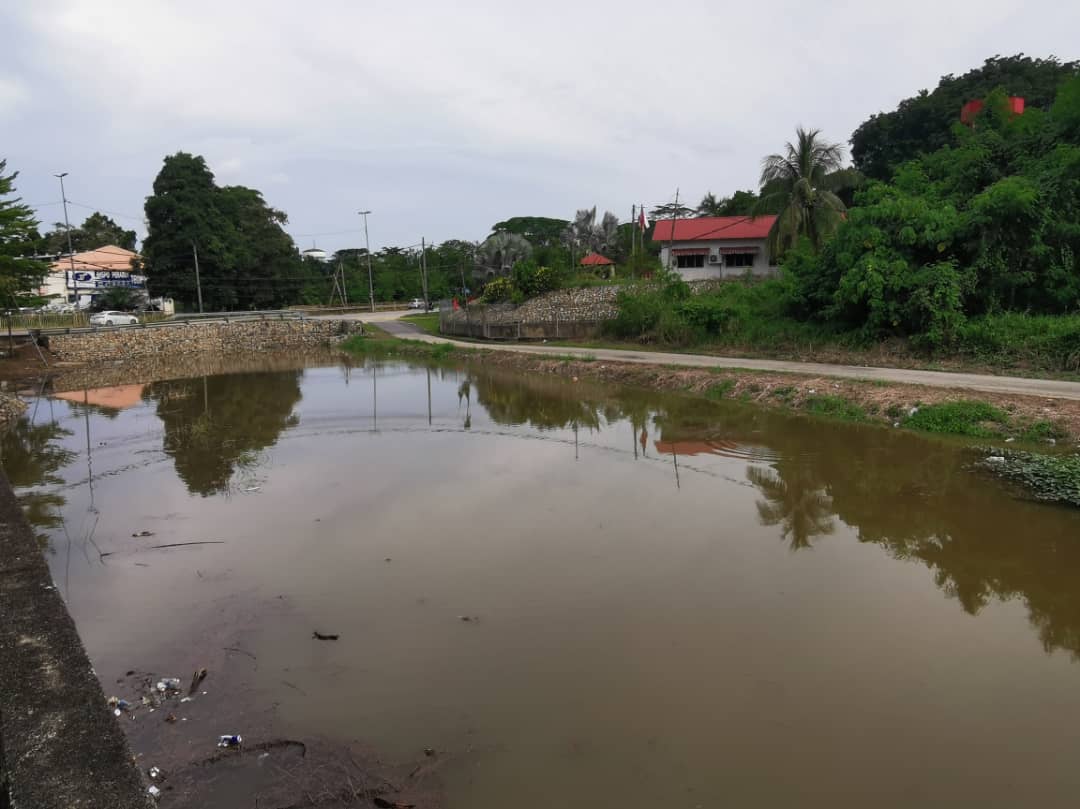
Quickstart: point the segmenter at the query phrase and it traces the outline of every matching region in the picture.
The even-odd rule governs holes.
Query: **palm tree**
[[[836,230],[847,209],[833,190],[847,181],[847,173],[842,171],[844,154],[842,145],[825,142],[819,130],[805,130],[799,126],[796,131],[796,143],[786,143],[785,154],[771,154],[763,160],[761,178],[761,195],[754,214],[780,211],[769,235],[769,248],[773,258],[778,258],[802,237],[808,237],[816,250]]]
[[[517,261],[528,258],[532,251],[532,245],[523,236],[505,231],[500,231],[491,235],[479,246],[476,259],[478,265],[488,277],[507,275]]]
[[[710,191],[705,194],[698,206],[696,210],[696,214],[701,217],[714,217],[723,215],[722,210],[726,200],[719,199]]]

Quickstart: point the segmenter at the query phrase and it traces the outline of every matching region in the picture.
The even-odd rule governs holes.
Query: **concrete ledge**
[[[9,805],[14,809],[143,809],[152,803],[134,763],[124,733],[107,707],[104,695],[63,601],[54,586],[44,557],[6,478],[0,475],[0,785],[6,780],[7,795],[0,794],[0,806]]]

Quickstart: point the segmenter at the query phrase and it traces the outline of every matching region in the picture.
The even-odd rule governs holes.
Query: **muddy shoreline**
[[[1019,435],[1025,427],[1041,421],[1053,424],[1060,432],[1062,445],[1080,445],[1080,401],[914,385],[740,369],[703,369],[677,366],[577,359],[569,356],[555,359],[520,353],[480,349],[460,353],[466,362],[535,374],[554,375],[574,380],[585,379],[664,392],[678,392],[715,399],[730,399],[773,409],[824,417],[831,415],[813,411],[813,404],[824,397],[838,399],[861,408],[863,420],[887,426],[898,426],[899,419],[914,408],[941,403],[976,400],[987,402],[1009,414],[1011,424],[1001,430],[1000,437],[1006,439]],[[400,353],[404,356],[415,350],[418,357],[429,353],[426,346],[414,344]]]

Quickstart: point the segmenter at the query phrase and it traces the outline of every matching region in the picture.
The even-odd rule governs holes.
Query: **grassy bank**
[[[535,375],[559,375],[574,382],[584,379],[698,396],[715,401],[730,400],[825,419],[954,437],[965,441],[997,441],[999,446],[1011,445],[1009,462],[987,461],[985,468],[1020,485],[1040,500],[1080,505],[1080,456],[1062,451],[1080,439],[1080,401],[1052,400],[1008,394],[984,394],[976,398],[969,392],[894,383],[735,369],[717,369],[613,362],[590,357],[540,355],[401,340],[375,329],[367,336],[354,336],[342,345],[350,354],[380,358],[391,357],[480,362],[486,367],[500,366]]]
[[[862,331],[843,331],[816,320],[800,320],[791,316],[786,289],[780,279],[756,283],[731,282],[694,296],[677,284],[629,287],[619,295],[620,314],[609,324],[603,340],[584,344],[670,351],[684,351],[885,366],[977,371],[1069,379],[1080,378],[1080,315],[1038,316],[1016,313],[976,316],[962,321],[945,344],[931,348],[924,340],[899,338],[882,339]]]
[[[436,312],[434,313],[425,313],[405,315],[402,319],[415,325],[423,331],[429,334],[438,336],[440,334],[439,327],[440,315]]]

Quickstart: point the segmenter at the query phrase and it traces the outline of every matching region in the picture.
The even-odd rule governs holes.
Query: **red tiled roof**
[[[762,215],[755,218],[744,216],[720,217],[705,217],[674,220],[661,220],[656,221],[652,239],[657,242],[666,242],[672,240],[672,229],[674,221],[674,242],[693,241],[765,239],[776,219],[776,215]]]
[[[600,254],[593,252],[581,259],[580,264],[586,266],[613,265],[615,262]]]

